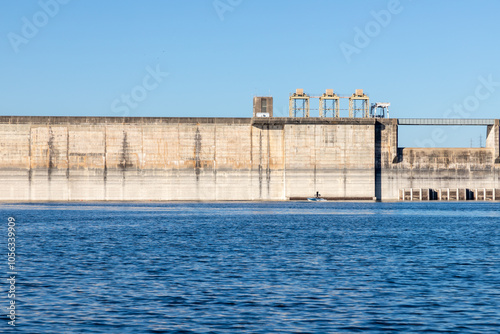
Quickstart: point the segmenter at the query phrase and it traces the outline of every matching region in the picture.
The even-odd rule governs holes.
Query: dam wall
[[[495,124],[485,127],[487,138],[485,148],[402,148],[397,145],[398,120],[394,119],[377,121],[377,147],[380,147],[380,166],[377,170],[380,192],[376,197],[386,200],[394,200],[399,198],[398,191],[405,189],[431,189],[435,191],[449,189],[460,189],[467,190],[500,188],[498,176],[500,171],[499,156],[499,121],[495,119]]]
[[[471,149],[398,148],[398,124],[396,119],[346,118],[130,118],[92,117],[29,117],[1,116],[0,121],[0,200],[5,201],[134,201],[159,201],[190,200],[199,201],[304,199],[318,192],[325,198],[343,200],[398,200],[401,188],[498,188],[499,149],[498,122],[488,127],[487,147]]]

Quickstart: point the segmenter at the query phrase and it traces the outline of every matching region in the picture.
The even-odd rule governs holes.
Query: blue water
[[[17,324],[15,332],[22,333],[338,333],[364,332],[381,333],[401,332],[500,333],[500,205],[493,203],[333,203],[288,202],[280,203],[74,204],[0,204],[1,234],[2,245],[6,244],[7,218],[14,215],[17,226]],[[7,323],[6,313],[8,285],[2,280],[0,331],[14,332]],[[2,258],[3,273],[8,271]]]

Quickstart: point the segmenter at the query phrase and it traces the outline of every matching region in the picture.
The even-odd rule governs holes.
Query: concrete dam
[[[486,126],[487,139],[485,148],[402,148],[398,146],[398,129],[400,125],[419,121],[410,119],[317,117],[187,118],[45,117],[1,116],[0,121],[0,176],[1,184],[0,201],[168,201],[285,200],[304,199],[318,192],[325,198],[332,200],[484,200],[500,200],[499,182],[500,160],[499,120],[434,120],[447,125],[471,122]]]

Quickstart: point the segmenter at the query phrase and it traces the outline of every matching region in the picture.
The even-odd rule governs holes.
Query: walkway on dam
[[[495,119],[451,119],[429,118],[398,118],[398,125],[443,125],[458,126],[462,125],[469,126],[478,126],[495,125]]]

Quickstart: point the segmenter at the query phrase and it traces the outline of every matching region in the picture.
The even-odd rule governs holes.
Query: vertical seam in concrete
[[[121,200],[125,200],[125,189],[126,175],[125,177],[127,162],[127,135],[124,124],[122,124],[123,128],[122,128],[123,133],[122,148],[122,165],[121,196]]]
[[[28,179],[29,183],[28,190],[29,192],[28,197],[31,202],[32,198],[32,153],[31,147],[32,143],[32,137],[31,132],[32,134],[32,128],[30,123],[29,130],[29,137],[28,135],[29,143],[29,162]]]
[[[259,199],[262,200],[262,129],[260,129],[259,134]]]
[[[214,123],[214,151],[213,166],[214,180],[214,184],[215,200],[217,200],[217,159],[216,161],[217,153],[217,125],[218,124]]]
[[[107,172],[108,174],[107,165],[107,124],[105,124],[104,127],[104,171],[103,175],[104,183],[104,199],[107,200],[108,200],[107,193]]]
[[[180,183],[180,157],[181,149],[180,130],[180,124],[178,121],[177,126],[177,156],[176,177],[176,181]],[[175,197],[179,198],[180,197],[178,193],[177,193]],[[176,191],[179,191],[179,184],[177,188],[176,186]]]
[[[254,200],[253,193],[253,126],[254,125],[250,124],[250,169],[249,167],[250,175],[250,196],[251,200]]]
[[[48,178],[49,196],[50,198],[50,190],[52,173],[54,165],[53,161],[54,149],[54,135],[50,125],[48,128],[48,157],[47,161],[48,165],[47,170],[48,174]]]
[[[344,199],[347,195],[347,186],[346,182],[347,180],[346,173],[347,157],[346,153],[347,147],[346,142],[347,144],[347,129],[344,129],[344,141],[343,146],[344,150],[343,159],[343,189],[344,187],[343,195]]]
[[[201,134],[199,129],[199,125],[197,125],[197,126],[194,139],[194,155],[196,182],[196,186],[198,190],[199,184],[199,179],[201,172],[201,162],[200,158],[201,150],[201,141],[202,139]]]
[[[141,123],[141,154],[140,169],[143,173],[145,167],[144,150],[144,123]]]
[[[48,151],[48,200],[51,200],[52,196],[51,186],[52,184],[52,174],[54,166],[53,159],[54,153],[55,155],[54,146],[54,135],[50,125],[49,124],[48,130],[49,128]]]
[[[382,199],[382,138],[382,130],[383,124],[375,120],[373,131],[374,135],[374,186],[374,198],[379,201]],[[389,141],[389,151],[390,149],[390,139]]]
[[[499,134],[500,128],[500,122],[497,118],[495,121],[494,129],[494,133],[495,151],[495,155],[493,165],[493,167],[495,163],[500,162],[500,132]]]
[[[267,193],[267,198],[269,201],[270,193],[270,182],[271,178],[270,161],[270,127],[268,124],[267,129],[267,166],[266,173]]]
[[[316,126],[314,126],[313,129],[313,136],[314,140],[313,145],[314,155],[313,153],[314,161],[314,167],[313,171],[314,179],[314,193],[318,192],[317,187],[317,166],[316,149],[317,151],[316,142],[317,139],[316,134]]]
[[[282,137],[283,157],[283,200],[286,200],[286,144],[285,129],[286,125],[283,125],[282,133]]]
[[[67,193],[67,199],[69,202],[70,198],[70,184],[69,186],[70,181],[70,177],[69,158],[69,127],[66,127],[67,136],[66,147],[66,154],[67,164],[66,175]]]

